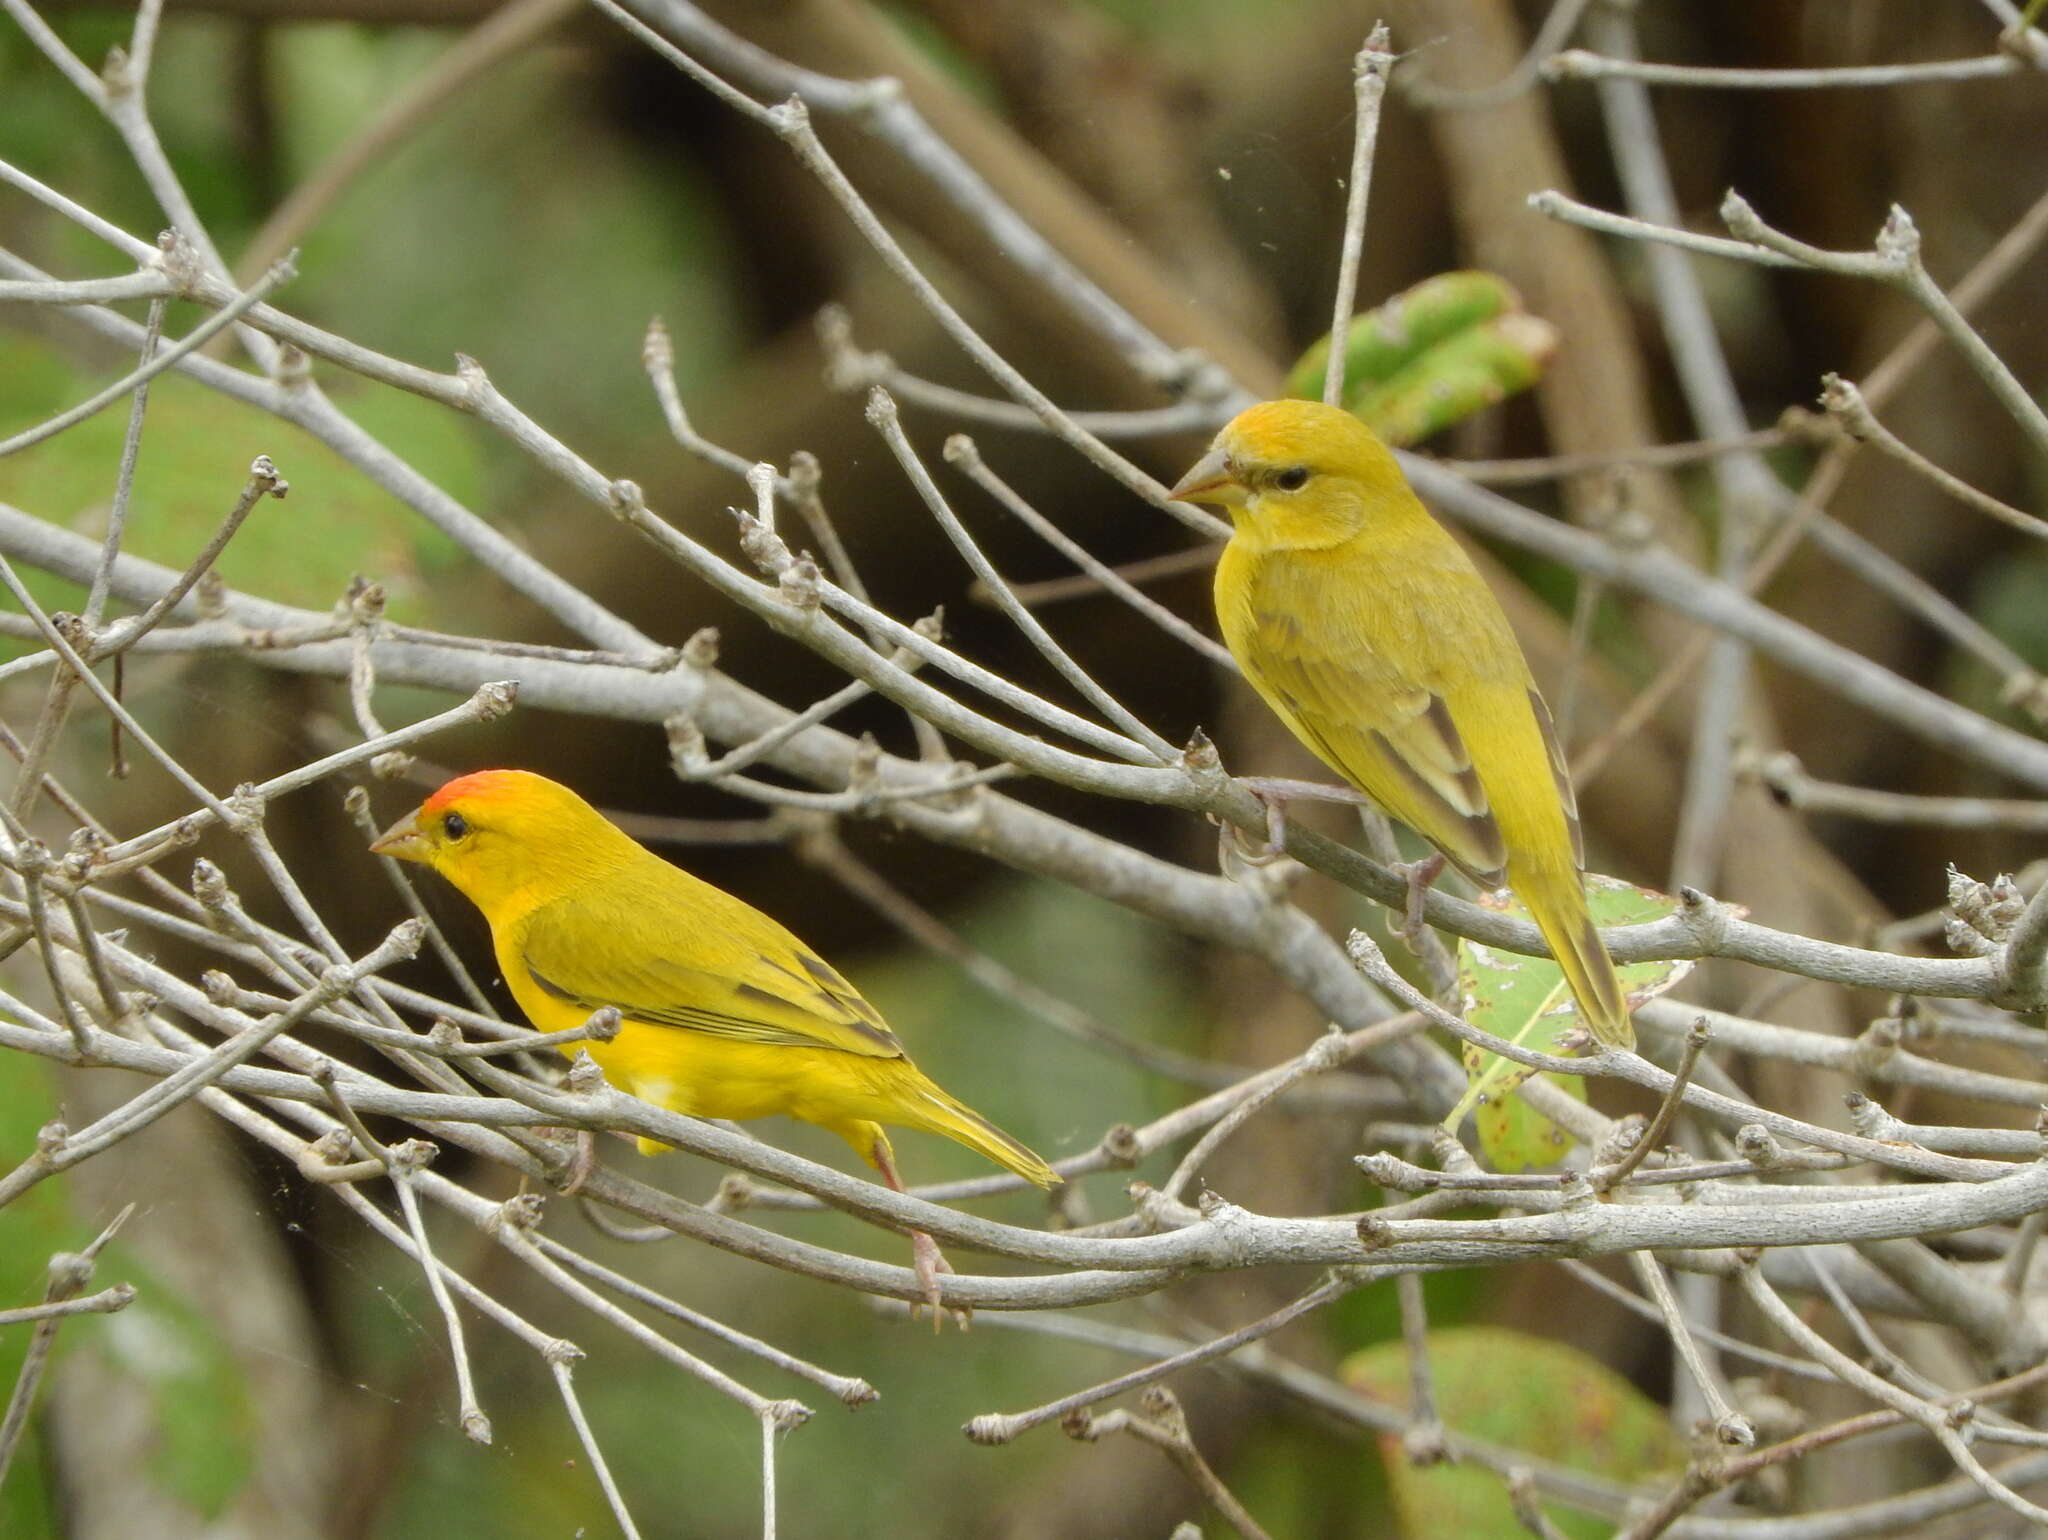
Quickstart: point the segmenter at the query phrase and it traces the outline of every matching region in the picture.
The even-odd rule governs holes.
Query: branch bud
[[[529,1232],[538,1225],[544,1208],[544,1200],[539,1194],[525,1193],[506,1200],[492,1217],[490,1223],[504,1226],[516,1232]]]
[[[624,478],[611,481],[607,486],[607,505],[613,516],[625,520],[647,512],[643,491],[636,482]]]
[[[192,891],[200,903],[210,911],[218,911],[226,905],[231,896],[224,873],[210,859],[200,858],[194,862],[191,877]]]
[[[571,1094],[582,1096],[597,1094],[606,1088],[604,1072],[587,1050],[580,1050],[575,1056],[566,1075],[566,1087]],[[615,1024],[617,1019],[617,1011],[606,1007],[611,1011]]]
[[[1877,238],[1876,253],[1882,259],[1901,268],[1917,267],[1920,260],[1920,236],[1912,217],[1900,206],[1894,203]]]
[[[508,714],[516,704],[519,688],[518,680],[491,681],[479,687],[469,703],[479,722],[494,721]]]
[[[1761,1124],[1749,1123],[1738,1129],[1734,1142],[1737,1154],[1756,1165],[1763,1166],[1775,1165],[1782,1159],[1782,1150],[1775,1136]]]
[[[1117,1167],[1126,1168],[1134,1166],[1143,1154],[1135,1128],[1127,1122],[1120,1122],[1110,1127],[1102,1137],[1099,1148],[1104,1158]],[[2048,1116],[2048,1108],[2043,1108],[2044,1116]]]
[[[1381,1249],[1394,1243],[1395,1235],[1390,1222],[1371,1212],[1360,1214],[1355,1223],[1357,1237],[1362,1247],[1369,1252]]]
[[[692,717],[684,712],[667,717],[663,725],[667,740],[672,769],[684,780],[695,779],[707,762],[706,744],[704,736]]]
[[[807,613],[817,611],[821,601],[820,589],[822,574],[816,561],[808,552],[785,565],[777,577],[782,598],[794,608]]]
[[[641,354],[643,368],[649,372],[668,373],[674,368],[675,355],[671,336],[662,318],[657,314],[651,318],[644,336]]]
[[[390,1168],[395,1176],[408,1176],[433,1164],[439,1153],[439,1146],[429,1140],[416,1138],[391,1146],[388,1151]]]
[[[1714,1427],[1714,1435],[1718,1443],[1727,1447],[1747,1448],[1754,1445],[1757,1437],[1755,1427],[1748,1417],[1738,1411],[1731,1411],[1718,1420]]]
[[[204,621],[220,620],[226,615],[228,590],[225,580],[217,569],[209,568],[199,578],[193,590],[193,598],[199,618]]]
[[[707,670],[718,664],[720,635],[717,628],[707,626],[694,631],[681,649],[681,662],[686,666],[699,670]]]
[[[493,390],[485,369],[474,357],[459,352],[455,355],[457,379],[463,389],[464,400],[458,403],[461,409],[473,411]]]

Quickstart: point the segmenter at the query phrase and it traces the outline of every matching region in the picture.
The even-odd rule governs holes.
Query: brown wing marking
[[[1490,890],[1504,885],[1507,853],[1502,836],[1475,771],[1466,758],[1462,769],[1451,770],[1448,777],[1427,775],[1389,736],[1376,730],[1369,735],[1387,763],[1419,807],[1417,815],[1407,821],[1436,844],[1444,855],[1476,882]],[[1455,829],[1465,842],[1460,850],[1451,850],[1451,839],[1433,837],[1439,829],[1446,835]],[[1463,746],[1445,712],[1442,722],[1463,759]],[[1456,801],[1446,790],[1447,783],[1458,791]]]
[[[1428,706],[1417,725],[1426,724],[1433,730],[1442,749],[1442,766],[1459,790],[1460,796],[1455,801],[1471,816],[1490,816],[1490,806],[1486,793],[1445,700],[1440,695],[1432,695]]]
[[[1532,686],[1527,693],[1545,746],[1554,780],[1570,834],[1575,866],[1583,871],[1585,863],[1583,834],[1568,765],[1559,742],[1552,717],[1540,693]]]
[[[1410,825],[1474,880],[1490,887],[1501,886],[1507,851],[1487,793],[1447,701],[1429,687],[1388,675],[1378,659],[1281,656],[1246,665],[1249,676],[1310,748],[1399,820]]]
[[[825,1047],[886,1057],[900,1056],[901,1046],[873,1009],[855,995],[848,1001],[804,983],[799,998],[740,980],[729,985],[736,1010],[672,1003],[682,984],[692,993],[703,993],[707,976],[658,962],[602,991],[570,987],[547,975],[527,960],[524,968],[534,984],[546,994],[589,1012],[610,1005],[632,1020],[742,1041],[776,1046]],[[832,1029],[848,1035],[835,1042],[827,1034]]]
[[[792,982],[802,1002],[822,1015],[837,1019],[850,1029],[868,1036],[880,1044],[895,1045],[895,1039],[880,1014],[837,971],[808,951],[796,953],[797,969],[764,954],[757,957],[761,966]],[[741,985],[741,992],[751,991],[766,998],[775,998],[772,992],[749,985]]]

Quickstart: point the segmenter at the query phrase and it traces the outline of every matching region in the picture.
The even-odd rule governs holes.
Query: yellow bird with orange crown
[[[744,1120],[783,1113],[844,1137],[895,1191],[904,1191],[883,1123],[945,1135],[1042,1188],[1063,1180],[1043,1159],[937,1086],[914,1065],[879,1013],[839,974],[774,919],[644,849],[566,786],[529,771],[479,771],[448,782],[372,844],[378,853],[429,865],[469,898],[488,920],[502,977],[531,1023],[543,1033],[576,1027],[605,1006],[618,1010],[623,1023],[614,1040],[564,1046],[565,1054],[585,1047],[615,1085],[648,1102],[690,1116]],[[942,1299],[938,1274],[952,1271],[929,1235],[912,1231],[915,1274],[935,1312]],[[643,1139],[643,1154],[663,1148]]]

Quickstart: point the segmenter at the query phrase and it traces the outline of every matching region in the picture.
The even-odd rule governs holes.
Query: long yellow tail
[[[1572,867],[1530,866],[1510,859],[1507,873],[1510,884],[1530,913],[1562,969],[1584,1023],[1599,1042],[1612,1046],[1632,1049],[1635,1039],[1624,990],[1586,904],[1582,875]]]
[[[1042,1158],[939,1087],[920,1072],[914,1071],[918,1084],[900,1099],[896,1107],[897,1121],[954,1139],[1027,1181],[1048,1189],[1060,1185],[1064,1179]]]

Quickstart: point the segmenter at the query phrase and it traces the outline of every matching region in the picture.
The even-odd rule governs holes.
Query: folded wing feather
[[[660,955],[608,956],[595,968],[586,955],[589,946],[571,923],[545,906],[533,915],[520,946],[521,959],[534,985],[556,998],[593,1012],[609,1005],[630,1020],[762,1044],[828,1048],[870,1057],[898,1057],[903,1050],[878,1013],[833,969],[799,945],[743,952],[733,964],[710,971]]]

